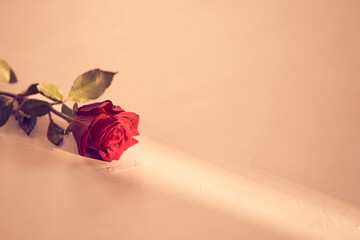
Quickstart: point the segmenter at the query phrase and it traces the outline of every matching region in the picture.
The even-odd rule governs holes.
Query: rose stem
[[[19,95],[17,95],[12,93],[0,91],[0,95],[3,95],[15,98]]]
[[[51,104],[49,104],[50,106],[50,111],[57,115],[58,116],[62,118],[68,122],[72,122],[72,118],[58,111],[51,106]],[[21,94],[17,95],[12,93],[0,91],[0,95],[3,95],[11,97],[16,98],[19,96],[21,96]]]
[[[50,111],[57,115],[58,116],[62,118],[68,122],[71,123],[73,119],[73,118],[70,117],[58,111],[51,106],[50,109]]]

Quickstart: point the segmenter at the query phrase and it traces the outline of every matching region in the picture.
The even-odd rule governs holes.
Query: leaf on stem
[[[25,132],[28,135],[28,137],[31,132],[36,124],[37,121],[36,116],[27,114],[22,111],[23,110],[18,109],[16,112],[15,117],[19,124],[19,125]]]
[[[5,96],[0,96],[0,127],[4,125],[8,120],[13,110],[13,99]]]
[[[78,109],[79,108],[77,103],[75,102],[73,106],[72,112],[73,114],[74,117]]]
[[[50,104],[48,102],[35,99],[25,99],[21,104],[19,107],[23,112],[29,115],[40,116],[42,116],[48,113],[50,113],[49,112],[51,108]]]
[[[39,84],[37,83],[30,85],[27,89],[26,91],[19,95],[24,96],[28,96],[33,95],[39,93],[37,86]]]
[[[66,135],[70,133],[71,131],[72,133],[72,121],[66,128],[64,131],[65,136]]]
[[[63,139],[64,129],[63,129],[55,123],[54,123],[52,119],[50,119],[50,121],[47,132],[47,136],[48,140],[52,142],[54,144],[58,146],[62,141]]]
[[[105,89],[109,87],[116,72],[111,72],[103,71],[99,69],[95,69],[84,73],[76,78],[71,89],[69,93],[69,99],[70,99],[76,102],[85,102],[89,100],[97,99],[99,97],[104,93]]]
[[[72,118],[73,118],[73,113],[72,109],[71,109],[67,106],[64,104],[63,103],[61,110],[61,112]]]
[[[37,85],[37,88],[40,93],[45,96],[53,100],[58,101],[62,101],[63,97],[62,93],[59,87],[53,83],[44,83]]]
[[[2,60],[0,60],[0,81],[4,81],[9,83],[13,83],[17,82],[17,79],[14,73],[6,61]]]

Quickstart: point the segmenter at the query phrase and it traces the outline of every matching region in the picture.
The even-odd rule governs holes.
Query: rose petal
[[[72,122],[72,130],[74,138],[77,144],[80,155],[85,155],[85,151],[87,140],[87,138],[89,134],[88,129],[89,131],[89,126],[91,123],[91,119],[87,118],[83,118],[78,116],[75,116]]]
[[[107,101],[104,101],[100,103],[92,103],[94,104],[85,105],[79,108],[78,111],[79,112],[87,112],[91,111],[95,109],[101,109],[108,106],[112,107],[113,104],[112,103],[110,100],[105,100]]]
[[[108,114],[113,115],[115,115],[125,111],[125,110],[120,107],[121,106],[112,105],[112,103],[110,107],[110,105],[108,105],[105,107],[104,108]]]
[[[85,155],[85,152],[92,152],[96,151],[101,158],[108,161],[114,160],[118,160],[124,151],[138,142],[133,136],[139,135],[137,128],[139,123],[139,117],[136,113],[127,112],[119,106],[113,105],[111,101],[108,100],[103,102],[90,104],[79,108],[73,119],[73,134],[78,146],[78,150],[81,155]]]
[[[100,149],[98,152],[102,159],[109,161],[113,160],[114,159],[110,159],[107,153],[108,152],[105,152]]]
[[[100,149],[105,153],[102,155],[107,157],[105,158],[108,159],[118,160],[122,154],[126,149],[124,137],[124,130],[120,127],[116,127],[112,129],[104,136]]]
[[[139,120],[139,115],[135,114],[137,113],[129,112],[123,112],[115,116],[120,117],[130,120],[131,124],[131,129],[133,133],[134,137],[135,136],[139,135],[139,133],[137,129],[138,128]]]
[[[99,120],[93,124],[92,123],[91,132],[91,141],[94,146],[98,149],[99,149],[103,138],[107,133],[108,132],[118,124],[118,122],[110,116],[105,116]]]
[[[90,132],[90,129],[84,133],[81,139],[80,146],[78,144],[78,150],[80,154],[80,155],[85,156],[86,150],[86,148]]]

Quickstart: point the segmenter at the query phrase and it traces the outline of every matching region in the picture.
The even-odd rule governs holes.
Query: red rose
[[[114,106],[111,101],[108,100],[103,102],[87,105],[80,107],[76,113],[72,122],[72,129],[73,135],[77,144],[79,153],[84,156],[86,152],[99,155],[103,159],[109,161],[118,160],[124,151],[138,142],[138,141],[132,137],[139,135],[137,129],[139,121],[139,116],[136,114],[131,112],[127,112],[118,106]]]

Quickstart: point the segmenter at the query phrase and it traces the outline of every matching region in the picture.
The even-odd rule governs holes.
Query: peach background
[[[0,239],[64,239],[68,238],[105,239],[295,239],[359,239],[360,175],[360,107],[359,80],[360,52],[360,1],[292,1],[260,0],[166,1],[162,0],[140,1],[42,1],[0,1],[0,59],[6,59],[13,68],[19,80],[15,85],[0,84],[0,89],[18,92],[34,82],[55,82],[67,94],[72,82],[79,74],[96,67],[119,72],[101,100],[108,99],[141,116],[139,143],[123,155],[120,162],[105,163],[78,156],[71,136],[65,138],[63,146],[56,148],[46,140],[47,118],[42,119],[28,139],[12,119],[0,131]]]

